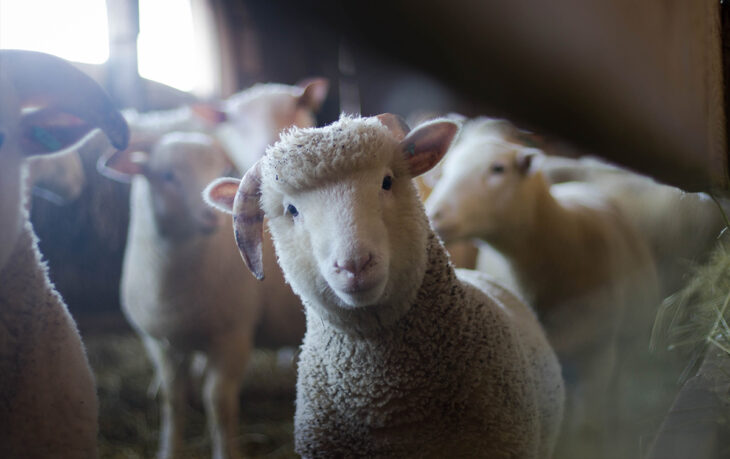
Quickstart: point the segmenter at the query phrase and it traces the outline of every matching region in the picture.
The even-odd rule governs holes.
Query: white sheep
[[[725,227],[725,221],[718,205],[706,193],[689,193],[675,187],[659,183],[650,178],[591,157],[576,159],[556,157],[546,157],[540,167],[549,181],[553,183],[576,181],[590,183],[598,188],[611,199],[641,236],[646,239],[657,265],[663,297],[673,293],[680,289],[686,279],[686,274],[690,266],[703,263],[717,244],[718,237]],[[726,212],[730,210],[730,205],[724,200],[722,205]]]
[[[125,110],[124,115],[131,127],[130,149],[147,151],[165,134],[175,131],[199,131],[214,135],[226,150],[239,171],[245,171],[264,154],[266,146],[274,142],[281,131],[290,126],[309,127],[315,124],[314,113],[319,109],[327,94],[329,82],[322,78],[314,78],[293,86],[271,83],[255,85],[218,103],[198,103],[171,110],[140,113],[134,110]]]
[[[129,230],[121,280],[122,308],[127,318],[142,339],[155,366],[158,379],[162,384],[162,415],[158,458],[180,457],[182,452],[187,388],[192,387],[190,366],[196,354],[203,354],[207,363],[203,381],[203,399],[212,440],[213,458],[238,457],[238,397],[257,328],[271,322],[290,333],[288,344],[299,344],[304,327],[301,304],[285,283],[280,272],[260,284],[247,275],[235,249],[231,218],[225,220],[202,201],[201,192],[207,183],[232,169],[229,160],[213,138],[201,133],[171,133],[162,137],[150,154],[127,150],[103,159],[102,172],[113,178],[132,177]]]
[[[106,95],[91,79],[61,59],[40,53],[0,49],[0,456],[8,458],[88,458],[96,456],[97,417],[98,409],[93,377],[75,324],[61,298],[50,283],[24,204],[25,156],[60,151],[75,143],[96,127],[101,127],[116,147],[125,148],[128,136],[127,126]]]
[[[406,135],[406,127],[393,114],[370,118],[343,117],[325,128],[290,129],[242,179],[218,179],[205,192],[210,203],[233,214],[238,244],[244,259],[257,278],[263,277],[261,242],[265,214],[284,276],[305,304],[308,328],[300,353],[295,421],[295,448],[303,457],[550,457],[562,416],[563,386],[559,364],[533,313],[513,295],[476,271],[454,270],[438,237],[432,231],[411,179],[431,168],[443,156],[458,128],[452,121],[439,120],[423,125]]]
[[[616,346],[632,346],[638,339],[647,338],[658,299],[656,271],[647,245],[622,214],[605,195],[589,184],[569,183],[550,186],[541,172],[532,165],[542,156],[540,152],[489,134],[465,132],[444,162],[442,176],[425,205],[437,232],[447,241],[476,238],[487,242],[507,258],[523,294],[535,308],[561,361],[568,384],[568,407],[561,452],[569,456],[572,447],[585,457],[582,442],[595,454],[605,441],[613,432],[601,433],[616,421],[617,387]],[[643,342],[631,352],[640,352],[648,347],[648,340]]]

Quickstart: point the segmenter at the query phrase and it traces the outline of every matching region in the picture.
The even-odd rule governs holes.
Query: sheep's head
[[[154,145],[151,154],[139,151],[125,150],[100,158],[98,166],[100,172],[110,178],[125,182],[136,176],[147,181],[143,186],[149,187],[153,212],[158,232],[165,237],[179,239],[202,235],[209,235],[217,230],[221,221],[218,214],[203,202],[201,194],[206,185],[216,178],[226,175],[233,168],[224,152],[213,138],[201,133],[174,132],[165,135]]]
[[[288,85],[269,83],[256,85],[230,97],[223,102],[210,104],[199,103],[192,106],[193,111],[202,118],[217,125],[217,134],[231,154],[232,158],[239,169],[245,170],[264,155],[266,147],[276,141],[280,132],[292,126],[301,127],[311,127],[315,125],[315,114],[320,108],[326,97],[329,86],[328,80],[323,78],[312,78],[295,85]]]
[[[479,238],[491,241],[503,231],[509,232],[518,229],[528,211],[528,206],[532,205],[529,190],[539,178],[534,175],[533,159],[542,153],[538,150],[502,140],[499,136],[490,135],[463,135],[443,163],[442,174],[425,203],[427,213],[435,230],[447,242],[472,238]]]
[[[115,147],[124,148],[128,142],[129,132],[125,121],[104,92],[92,79],[63,60],[43,53],[13,50],[0,50],[0,267],[4,266],[18,236],[22,223],[21,173],[24,160],[28,156],[60,152],[77,143],[96,127],[103,129]]]
[[[269,219],[269,226],[282,269],[293,288],[302,298],[324,308],[320,312],[334,320],[342,319],[343,312],[372,307],[402,307],[415,295],[425,271],[425,248],[429,231],[428,223],[411,179],[433,167],[447,150],[459,127],[452,121],[438,120],[423,125],[411,132],[393,114],[370,118],[343,117],[328,127],[315,129],[294,129],[282,135],[281,140],[267,150],[267,155],[245,175],[240,185],[235,180],[221,180],[210,185],[206,192],[210,203],[229,211],[233,209],[238,242],[245,261],[257,277],[262,278],[261,253],[261,229],[264,213]],[[385,311],[381,319],[390,320],[404,311]]]

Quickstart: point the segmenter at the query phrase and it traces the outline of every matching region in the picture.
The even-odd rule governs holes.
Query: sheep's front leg
[[[208,356],[209,360],[208,370],[204,384],[204,391],[203,395],[206,412],[212,443],[214,459],[239,458],[238,447],[239,392],[252,347],[252,332],[248,330],[230,334],[218,339]]]
[[[187,404],[188,371],[189,361],[184,355],[174,351],[166,344],[146,336],[143,341],[155,365],[158,377],[161,383],[162,392],[160,437],[157,457],[161,459],[170,459],[182,456],[184,428]]]

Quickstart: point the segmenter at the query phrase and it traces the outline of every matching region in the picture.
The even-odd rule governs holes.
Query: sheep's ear
[[[218,210],[229,214],[233,214],[233,206],[236,194],[238,190],[241,180],[233,178],[219,178],[210,183],[203,191],[203,198],[207,204]]]
[[[125,120],[101,87],[88,76],[62,59],[44,53],[16,50],[0,50],[0,67],[11,82],[21,106],[25,108],[21,113],[20,125],[21,133],[20,145],[24,154],[33,155],[57,152],[66,149],[79,141],[95,128],[101,128],[116,148],[126,148],[129,138],[129,130]]]
[[[207,123],[214,126],[222,123],[228,121],[228,116],[226,112],[219,104],[213,103],[206,103],[203,102],[199,103],[195,103],[190,106],[193,114],[205,121]]]
[[[533,167],[534,161],[537,157],[541,155],[540,150],[533,148],[522,148],[517,151],[515,158],[515,164],[516,168],[521,174],[526,175],[531,172],[531,170]]]
[[[376,116],[380,123],[384,125],[398,141],[402,141],[410,131],[410,128],[404,119],[397,115],[389,113],[384,113]]]
[[[421,125],[409,133],[400,143],[401,148],[405,159],[409,166],[411,174],[414,177],[422,174],[434,167],[442,158],[450,147],[451,143],[458,131],[458,124],[452,121],[442,119],[431,121]]]
[[[97,163],[97,169],[99,173],[106,177],[119,182],[125,183],[129,183],[133,175],[146,175],[148,170],[149,155],[145,152],[128,149],[101,156]]]
[[[327,95],[329,87],[329,80],[325,78],[309,78],[296,84],[304,89],[297,103],[301,107],[306,107],[315,112],[319,110]]]

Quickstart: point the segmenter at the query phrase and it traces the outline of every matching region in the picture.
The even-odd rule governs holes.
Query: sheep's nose
[[[368,254],[342,260],[335,261],[334,267],[335,271],[339,273],[343,271],[353,276],[356,276],[367,269],[372,264],[373,258],[372,253],[366,253]]]

